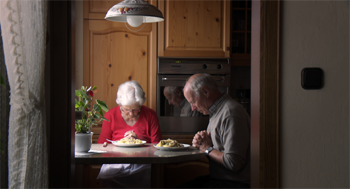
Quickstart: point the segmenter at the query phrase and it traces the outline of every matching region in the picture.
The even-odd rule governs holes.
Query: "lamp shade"
[[[159,22],[164,20],[163,14],[154,6],[142,0],[125,0],[110,8],[105,17],[105,19],[112,21],[121,22],[128,22],[131,26],[136,27],[140,24],[145,23]],[[137,19],[137,17],[142,17],[142,19]]]

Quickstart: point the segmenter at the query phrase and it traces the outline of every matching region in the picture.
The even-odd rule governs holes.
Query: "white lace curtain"
[[[0,0],[0,19],[3,41],[5,61],[10,87],[10,107],[9,130],[8,158],[9,178],[9,188],[48,188],[48,158],[45,121],[46,117],[45,109],[44,72],[46,48],[47,14],[47,9],[48,5],[46,0]]]

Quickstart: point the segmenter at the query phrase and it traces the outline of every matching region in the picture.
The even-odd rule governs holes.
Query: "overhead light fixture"
[[[125,0],[110,8],[105,17],[106,20],[114,21],[119,22],[123,22],[127,23],[131,26],[133,27],[137,27],[141,25],[143,23],[148,23],[159,22],[164,20],[163,14],[154,6],[142,0]]]

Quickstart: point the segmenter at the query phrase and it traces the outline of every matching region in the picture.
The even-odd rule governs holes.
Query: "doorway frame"
[[[279,188],[279,182],[280,178],[279,171],[279,74],[279,58],[280,14],[280,0],[271,1],[267,0],[252,0],[252,47],[251,68],[252,72],[251,89],[251,118],[252,122],[251,137],[252,135],[251,154],[252,177],[251,184],[251,188]],[[50,20],[61,21],[51,27],[53,27],[48,40],[51,45],[50,54],[51,66],[51,86],[56,86],[51,88],[49,102],[51,108],[49,118],[50,128],[48,129],[50,138],[49,143],[50,148],[49,155],[50,159],[49,166],[49,186],[60,187],[65,187],[72,186],[74,168],[74,121],[75,117],[74,112],[74,74],[74,53],[70,36],[74,30],[70,26],[69,20],[74,16],[73,2],[68,1],[50,2],[50,7],[53,11],[62,9],[57,9],[58,4],[66,11],[51,12],[50,16]],[[64,160],[63,167],[56,163],[59,159],[60,163]],[[62,127],[62,125],[71,125],[72,127]],[[62,77],[63,74],[68,77]],[[56,80],[52,78],[61,78]],[[60,45],[52,45],[56,43]],[[53,99],[61,99],[58,101]],[[56,9],[53,8],[55,4]]]
[[[252,35],[251,68],[251,118],[252,122],[251,135],[251,188],[279,188],[280,173],[279,144],[279,132],[280,92],[279,83],[280,79],[279,74],[280,63],[279,59],[280,45],[280,0],[271,1],[269,0],[254,0],[252,3]]]

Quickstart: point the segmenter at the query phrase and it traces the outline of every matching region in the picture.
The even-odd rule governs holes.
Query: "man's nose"
[[[192,111],[195,111],[197,108],[195,105],[191,105]]]

